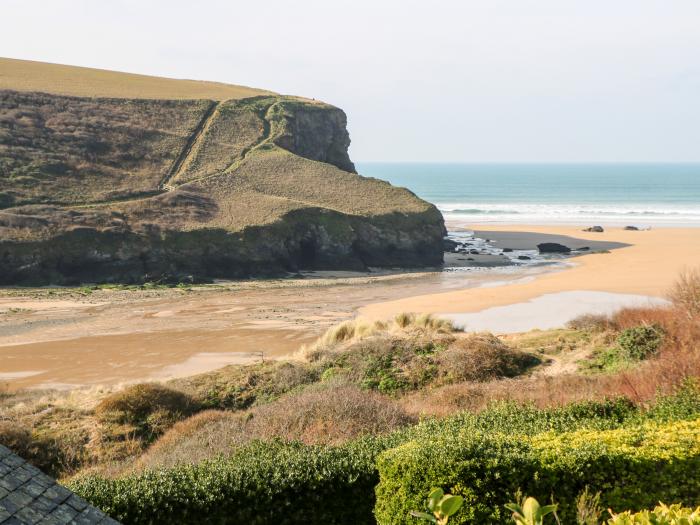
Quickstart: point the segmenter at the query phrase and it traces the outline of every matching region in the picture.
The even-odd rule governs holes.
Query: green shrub
[[[664,340],[665,334],[664,330],[656,325],[640,325],[622,331],[616,340],[615,346],[597,352],[592,360],[583,363],[584,367],[592,370],[615,371],[635,364],[654,355],[659,349]]]
[[[629,511],[614,515],[611,519],[607,521],[607,525],[700,525],[700,507],[694,509],[684,508],[679,504],[668,506],[662,503],[651,511],[645,510],[637,513],[633,513]]]
[[[647,358],[657,352],[663,341],[665,333],[662,328],[656,325],[642,325],[627,329],[621,332],[617,339],[617,344],[621,351],[621,357],[625,358],[631,361],[639,361]]]
[[[69,484],[69,488],[125,524],[213,523],[220,524],[288,524],[309,523],[338,524],[373,524],[374,488],[378,480],[374,465],[376,453],[387,446],[380,441],[370,439],[358,441],[347,447],[327,447],[275,442],[257,442],[241,449],[228,458],[209,461],[198,465],[153,471],[117,479],[102,478],[97,476],[80,478]]]
[[[700,492],[700,479],[696,474],[700,468],[700,420],[662,425],[651,423],[608,431],[586,430],[564,433],[547,432],[529,436],[469,431],[457,436],[428,438],[412,441],[383,453],[378,458],[380,482],[376,490],[377,497],[376,518],[381,525],[412,523],[406,517],[410,510],[420,505],[424,493],[432,487],[439,486],[453,494],[464,496],[465,506],[451,518],[453,523],[507,523],[509,518],[502,506],[519,489],[544,501],[554,494],[559,498],[560,515],[564,523],[574,523],[577,511],[576,496],[588,486],[601,493],[601,504],[615,510],[650,507],[660,500],[694,501]]]

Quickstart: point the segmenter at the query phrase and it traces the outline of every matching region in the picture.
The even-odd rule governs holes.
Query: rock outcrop
[[[416,267],[440,265],[443,254],[444,223],[439,210],[406,190],[358,175],[346,151],[350,142],[343,110],[311,100],[271,95],[229,100],[154,100],[78,97],[0,90],[0,284],[27,284],[227,278],[281,274],[306,269],[367,269],[371,267]]]

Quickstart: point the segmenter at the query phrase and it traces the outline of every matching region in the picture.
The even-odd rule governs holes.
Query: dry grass
[[[459,331],[450,320],[437,318],[429,314],[400,313],[393,319],[389,321],[370,321],[360,318],[343,322],[330,328],[315,343],[302,347],[296,356],[313,361],[318,359],[318,353],[327,350],[336,349],[339,345],[356,342],[373,337],[389,337],[440,338]]]
[[[0,89],[39,92],[85,97],[100,97],[154,99],[203,99],[220,100],[235,99],[272,94],[272,92],[248,87],[212,82],[175,79],[48,63],[4,58],[0,58]]]
[[[466,381],[476,381],[480,382],[517,376],[522,374],[529,368],[541,362],[534,355],[515,350],[510,347],[500,339],[488,333],[481,334],[471,334],[466,337],[457,339],[443,351],[437,354],[436,361],[438,368],[438,378],[437,383],[448,384]]]
[[[689,317],[700,316],[700,267],[683,271],[669,293],[669,298],[677,308],[681,309],[686,312]]]
[[[198,404],[188,395],[180,391],[155,383],[133,385],[105,397],[96,407],[94,412],[99,421],[106,425],[123,425],[125,431],[143,439],[149,441],[160,435],[178,421],[194,413],[198,408]]]
[[[550,376],[538,374],[528,377],[505,379],[481,383],[464,382],[408,395],[401,402],[408,412],[418,416],[425,415],[443,417],[463,410],[480,411],[495,401],[507,400],[522,403],[532,403],[539,407],[559,406],[574,402],[624,396],[641,405],[645,405],[659,393],[670,393],[685,379],[700,377],[700,323],[697,318],[689,318],[684,311],[677,308],[630,308],[619,311],[605,322],[612,331],[594,334],[592,340],[584,340],[582,344],[597,344],[613,340],[616,332],[642,325],[656,325],[662,327],[666,334],[662,347],[654,358],[644,361],[634,368],[608,374],[584,375],[573,373]],[[594,330],[598,330],[599,323],[595,323]]]
[[[338,444],[363,435],[383,434],[415,422],[414,418],[408,415],[391,399],[376,393],[364,391],[352,385],[337,383],[332,385],[314,387],[297,394],[290,394],[276,402],[253,409],[244,414],[238,414],[213,411],[200,414],[178,424],[156,442],[138,462],[136,469],[151,468],[186,463],[194,463],[230,452],[234,448],[256,439],[268,440],[273,439],[296,440],[311,444]]]

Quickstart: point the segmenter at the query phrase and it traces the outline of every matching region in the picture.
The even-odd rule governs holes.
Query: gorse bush
[[[622,353],[622,357],[632,361],[639,361],[647,358],[656,353],[660,347],[664,339],[664,332],[662,328],[656,325],[647,326],[643,325],[637,327],[626,329],[617,337],[617,343]]]

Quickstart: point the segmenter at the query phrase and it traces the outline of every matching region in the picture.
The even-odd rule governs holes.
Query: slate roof
[[[58,484],[55,480],[13,453],[7,448],[0,444],[0,525],[36,524],[47,525],[72,524],[86,524],[119,525],[117,522],[64,487]]]

